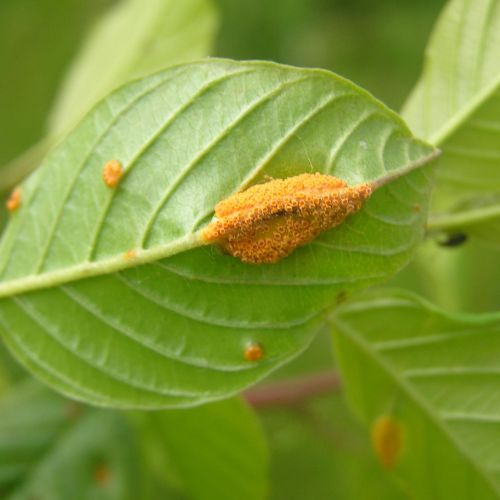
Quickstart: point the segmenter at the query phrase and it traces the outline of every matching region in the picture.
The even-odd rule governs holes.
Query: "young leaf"
[[[496,0],[451,0],[442,14],[431,38],[426,54],[425,66],[421,78],[405,106],[403,114],[413,131],[442,149],[443,153],[437,175],[437,188],[434,196],[436,212],[449,215],[431,220],[432,224],[447,229],[465,217],[468,223],[463,226],[469,228],[475,223],[484,224],[485,218],[500,220],[500,205],[497,200],[500,193],[500,50],[500,2]],[[484,206],[484,195],[490,195],[490,206]]]
[[[406,264],[422,236],[430,187],[429,169],[418,168],[436,156],[433,148],[413,138],[403,122],[370,95],[340,77],[324,71],[296,69],[269,63],[238,63],[219,59],[179,66],[135,82],[115,92],[96,107],[21,188],[21,201],[0,245],[0,325],[7,345],[28,368],[54,387],[74,397],[102,405],[157,408],[193,405],[234,394],[300,353],[307,346],[337,294],[380,281]],[[230,195],[269,177],[282,178],[313,171],[336,175],[352,185],[368,181],[379,186],[360,212],[274,265],[247,265],[201,242],[200,233],[213,216],[214,205]],[[116,160],[125,168],[119,184],[111,189],[102,179],[102,170],[109,160]],[[259,345],[264,355],[258,360],[246,360],[244,353],[248,345]]]
[[[500,416],[500,406],[495,396],[498,392],[498,361],[500,354],[500,315],[454,315],[446,313],[409,293],[386,291],[366,295],[339,308],[334,316],[335,333],[334,338],[348,397],[355,410],[370,429],[380,458],[390,470],[406,483],[412,498],[425,500],[446,498],[487,500],[500,498],[499,450],[497,446]]]
[[[257,500],[266,498],[268,457],[265,440],[257,418],[241,400],[236,398],[205,405],[197,408],[156,412],[145,412],[134,415],[143,436],[148,466],[162,478],[169,466],[176,472],[185,490],[193,500],[232,500],[236,498],[243,500]]]

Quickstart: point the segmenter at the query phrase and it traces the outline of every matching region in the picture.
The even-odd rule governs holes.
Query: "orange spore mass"
[[[21,203],[21,192],[20,188],[15,188],[10,195],[6,202],[6,206],[7,210],[11,213],[15,211],[20,207]]]
[[[103,179],[105,183],[108,187],[113,188],[117,186],[121,179],[123,175],[123,167],[121,163],[117,160],[110,160],[104,165],[102,175],[103,175]]]
[[[264,353],[262,347],[258,344],[250,344],[248,345],[247,345],[244,352],[244,356],[247,361],[256,361],[260,360],[263,356]]]
[[[206,242],[219,244],[225,252],[247,263],[274,263],[289,255],[295,249],[310,242],[322,232],[340,224],[350,215],[358,211],[372,192],[370,185],[364,183],[350,188],[345,181],[335,177],[317,173],[315,174],[303,174],[285,179],[280,179],[257,185],[234,195],[218,203],[215,208],[216,219],[203,230],[202,237]]]
[[[390,469],[396,465],[397,461],[400,456],[403,443],[403,437],[402,426],[393,417],[387,416],[382,416],[375,421],[371,429],[372,444],[376,454],[383,466]]]

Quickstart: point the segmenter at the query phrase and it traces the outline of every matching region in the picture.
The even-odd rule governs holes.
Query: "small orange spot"
[[[393,417],[385,415],[378,418],[373,424],[371,432],[372,444],[376,454],[383,466],[389,469],[393,468],[396,464],[401,452],[403,439],[403,433],[402,426]]]
[[[21,203],[21,192],[20,188],[15,188],[11,193],[9,197],[6,202],[6,206],[7,210],[11,213],[15,211],[20,207]]]
[[[262,347],[258,344],[256,343],[252,343],[247,345],[244,352],[244,356],[247,361],[256,361],[261,360],[264,354]]]
[[[127,260],[132,260],[136,258],[137,256],[137,254],[135,250],[131,249],[124,253],[124,259]]]
[[[104,181],[108,187],[113,188],[117,186],[121,179],[123,175],[123,167],[121,163],[117,160],[110,160],[104,165],[102,174]]]
[[[247,263],[274,263],[289,255],[295,249],[310,242],[324,231],[340,224],[350,215],[358,211],[372,192],[370,184],[360,184],[350,188],[345,181],[334,177],[317,173],[315,174],[303,174],[285,179],[279,179],[256,185],[242,192],[236,194],[218,203],[215,208],[216,219],[203,230],[202,237],[205,242],[219,244],[225,252]]]
[[[417,213],[420,213],[422,210],[422,208],[420,204],[416,204],[412,206],[412,210]]]
[[[111,477],[111,472],[108,466],[104,463],[99,463],[94,469],[94,479],[95,483],[102,486],[103,485],[109,482],[109,481]]]

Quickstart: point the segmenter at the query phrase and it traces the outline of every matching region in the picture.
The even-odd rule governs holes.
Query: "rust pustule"
[[[251,361],[254,362],[259,360],[263,358],[264,353],[263,349],[261,345],[256,343],[251,343],[246,346],[244,352],[244,356],[247,361]]]
[[[137,253],[134,249],[130,249],[123,254],[123,258],[127,261],[129,261],[133,260],[137,257]]]
[[[361,184],[351,187],[344,181],[336,177],[315,173],[274,180],[266,183],[253,186],[218,203],[215,208],[216,219],[203,230],[202,238],[205,242],[219,244],[225,252],[247,263],[274,263],[289,255],[295,249],[310,242],[322,232],[340,224],[350,215],[358,211],[372,192],[370,184]]]
[[[21,205],[21,189],[19,188],[15,188],[11,193],[6,201],[6,207],[9,212],[15,212]]]
[[[106,185],[111,188],[115,188],[119,183],[123,175],[123,167],[121,163],[117,160],[110,160],[104,165],[102,173],[103,179]]]
[[[403,442],[403,430],[401,424],[392,417],[387,415],[379,417],[373,424],[371,430],[372,444],[375,452],[382,465],[387,469],[391,469],[396,465],[401,453]]]

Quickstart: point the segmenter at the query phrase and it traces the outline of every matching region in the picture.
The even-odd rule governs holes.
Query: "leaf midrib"
[[[97,261],[87,261],[76,265],[39,274],[34,274],[6,281],[0,283],[0,298],[36,290],[42,288],[47,288],[82,279],[116,272],[140,265],[157,261],[201,246],[206,244],[202,239],[200,229],[194,233],[190,233],[167,244],[145,249],[141,248],[134,249],[133,256],[129,257],[124,253]],[[410,162],[396,171],[387,171],[385,175],[377,179],[374,183],[377,188],[431,161],[440,153],[436,150],[415,161]],[[331,101],[332,95],[326,100],[326,105]],[[255,168],[251,173],[252,178],[255,174]],[[317,108],[313,108],[313,113],[317,112]],[[325,105],[323,100],[320,109]],[[304,123],[302,119],[299,123]]]

